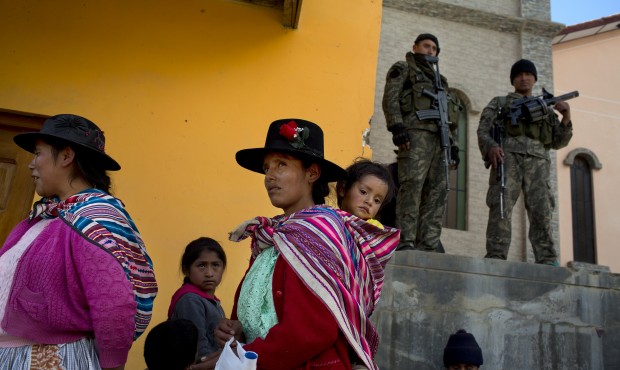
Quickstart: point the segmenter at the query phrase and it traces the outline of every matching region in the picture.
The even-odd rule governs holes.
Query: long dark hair
[[[385,165],[365,159],[358,159],[345,170],[347,174],[345,179],[341,180],[337,183],[337,203],[340,208],[344,197],[339,194],[340,190],[345,194],[351,188],[353,184],[367,175],[372,175],[383,181],[387,185],[388,191],[385,198],[382,203],[380,209],[394,197],[396,191],[396,187],[389,169]]]
[[[318,205],[319,204],[325,204],[325,198],[329,195],[330,189],[327,181],[325,181],[323,177],[319,176],[319,178],[313,183],[312,190],[312,194],[313,202]],[[300,158],[292,155],[302,161],[302,166],[306,169],[310,167],[311,165],[316,163],[320,168],[319,164],[307,158]]]
[[[220,244],[214,239],[207,237],[201,237],[195,240],[194,240],[187,245],[181,260],[181,269],[184,274],[188,273],[191,265],[198,259],[203,252],[214,252],[223,263],[224,270],[226,267],[227,261],[225,252]],[[185,275],[184,283],[190,283],[189,277]]]
[[[93,188],[98,189],[110,194],[111,180],[103,166],[97,159],[90,156],[88,151],[73,145],[64,140],[51,138],[46,138],[42,140],[50,145],[54,160],[56,160],[61,150],[67,147],[71,148],[75,153],[75,165],[71,180],[80,177],[81,177],[90,184]]]

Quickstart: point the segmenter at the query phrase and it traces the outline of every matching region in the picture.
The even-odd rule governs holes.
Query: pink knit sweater
[[[5,313],[0,325],[9,334],[39,343],[56,344],[72,342],[85,337],[94,337],[97,345],[100,364],[103,368],[116,367],[125,363],[131,346],[135,327],[134,318],[136,306],[132,287],[119,263],[113,256],[85,238],[60,219],[54,219],[41,233],[26,250],[17,266]],[[30,224],[26,219],[16,226],[0,251],[0,256],[14,246],[24,233],[39,220],[35,219]]]

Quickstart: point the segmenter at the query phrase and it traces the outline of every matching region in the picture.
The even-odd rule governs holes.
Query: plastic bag
[[[235,338],[231,338],[225,345],[215,366],[215,370],[256,370],[258,356],[255,352],[249,351],[245,351],[242,346],[242,343],[237,343],[237,348],[236,346],[237,353],[230,347]]]

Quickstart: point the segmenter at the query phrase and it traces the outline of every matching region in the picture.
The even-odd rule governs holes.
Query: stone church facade
[[[510,67],[517,60],[523,58],[532,60],[537,66],[539,79],[533,93],[540,94],[541,87],[553,92],[552,63],[552,38],[563,26],[550,21],[550,0],[479,0],[475,1],[453,0],[383,0],[382,26],[376,80],[375,107],[368,140],[373,152],[373,159],[387,164],[395,161],[394,146],[391,140],[391,134],[387,131],[381,105],[386,73],[393,63],[404,58],[406,52],[410,51],[417,34],[429,32],[437,36],[440,44],[439,66],[441,73],[447,77],[451,90],[460,96],[466,104],[467,118],[460,128],[463,137],[461,145],[462,184],[458,187],[462,200],[459,228],[444,227],[441,239],[447,253],[468,256],[485,256],[485,234],[488,217],[488,208],[485,203],[489,172],[484,166],[478,149],[476,132],[481,111],[494,96],[503,95],[513,90],[509,80]],[[521,198],[513,210],[513,230],[511,247],[508,259],[514,261],[533,261],[533,255],[527,237],[527,218]],[[553,223],[554,237],[558,249],[558,207],[557,203]],[[556,173],[551,173],[552,185],[556,188]],[[555,169],[555,152],[552,151],[552,168]],[[458,212],[449,208],[447,212]]]

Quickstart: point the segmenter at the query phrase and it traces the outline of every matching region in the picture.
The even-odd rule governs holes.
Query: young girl
[[[336,188],[337,192],[337,201],[340,209],[352,214],[380,228],[384,226],[374,218],[382,207],[392,199],[395,193],[395,185],[389,171],[385,166],[366,159],[362,159],[355,162],[346,169],[347,175],[345,179],[339,181]]]
[[[398,230],[379,230],[356,217],[323,205],[329,190],[327,183],[343,179],[347,173],[341,168],[323,157],[323,133],[320,127],[311,122],[299,119],[285,119],[271,122],[264,147],[237,151],[236,159],[239,165],[249,170],[263,174],[265,187],[272,205],[282,209],[283,214],[272,218],[258,217],[244,223],[231,233],[230,240],[238,241],[251,237],[252,255],[251,264],[237,292],[231,320],[222,320],[216,331],[217,342],[224,343],[232,336],[245,344],[244,349],[258,353],[258,369],[300,369],[349,370],[352,363],[360,363],[373,370],[377,368],[374,360],[379,338],[369,317],[378,299],[383,281],[383,268],[398,243]],[[382,237],[364,239],[371,231]]]
[[[181,270],[185,276],[183,285],[173,295],[168,312],[168,319],[187,319],[193,322],[198,330],[198,343],[195,361],[199,362],[201,358],[214,352],[219,349],[214,337],[214,331],[220,319],[225,317],[224,313],[219,300],[215,295],[216,288],[220,284],[226,265],[226,255],[220,244],[216,241],[207,237],[201,237],[188,244],[182,257],[181,264]]]

